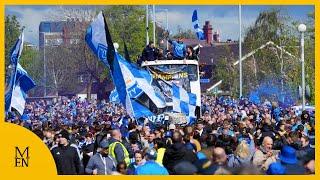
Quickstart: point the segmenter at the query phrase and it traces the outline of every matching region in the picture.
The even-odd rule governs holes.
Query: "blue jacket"
[[[167,175],[169,174],[166,168],[160,165],[156,162],[152,160],[153,161],[148,161],[143,165],[136,168],[135,173],[137,175]]]
[[[169,40],[168,42],[171,44],[172,44],[173,48],[173,56],[176,58],[184,58],[186,53],[186,48],[185,44],[181,43],[179,43],[176,41]]]

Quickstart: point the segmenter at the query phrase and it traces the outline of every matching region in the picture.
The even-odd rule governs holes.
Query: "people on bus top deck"
[[[187,54],[186,59],[189,60],[198,60],[198,56],[197,55],[194,51],[192,46],[187,46]]]
[[[178,38],[178,40],[177,41],[169,39],[168,42],[172,45],[173,55],[173,59],[181,59],[179,60],[185,59],[186,51],[186,45],[182,42],[182,38]]]
[[[141,60],[144,61],[153,61],[157,59],[157,51],[156,49],[153,41],[150,41],[149,43],[144,49],[142,53]]]
[[[161,49],[158,49],[157,54],[157,60],[165,60],[166,59],[163,49],[159,48]]]

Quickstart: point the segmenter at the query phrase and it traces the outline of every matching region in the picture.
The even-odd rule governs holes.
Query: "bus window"
[[[197,72],[198,70],[196,65],[188,65],[188,77],[190,81],[197,81],[198,79],[198,74]]]

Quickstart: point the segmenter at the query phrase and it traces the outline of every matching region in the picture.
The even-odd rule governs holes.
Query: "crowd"
[[[198,50],[193,50],[195,49],[191,46],[187,46],[183,43],[182,38],[178,38],[177,40],[173,40],[169,39],[168,42],[169,42],[171,46],[170,50],[167,50],[165,53],[164,50],[160,48],[156,48],[153,41],[150,41],[148,45],[143,50],[142,54],[138,60],[138,64],[140,64],[145,61],[164,60],[185,60],[183,59],[192,60],[198,60]]]
[[[305,111],[299,116],[289,108],[279,108],[276,103],[267,102],[260,104],[254,104],[245,99],[236,100],[229,97],[214,98],[209,96],[202,96],[202,115],[194,125],[181,126],[173,124],[153,126],[151,122],[145,121],[141,124],[129,117],[124,108],[120,105],[109,102],[92,100],[93,101],[84,100],[74,97],[70,98],[62,97],[54,101],[42,100],[33,101],[26,104],[25,112],[21,117],[10,114],[6,116],[6,121],[21,125],[29,129],[39,136],[50,149],[56,164],[58,174],[118,174],[139,175],[148,174],[159,175],[200,174],[204,175],[225,174],[315,174],[315,116]]]

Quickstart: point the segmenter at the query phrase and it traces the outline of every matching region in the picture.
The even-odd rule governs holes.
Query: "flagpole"
[[[169,29],[168,20],[168,9],[165,9],[166,13],[166,31],[169,32],[168,27]],[[169,50],[168,43],[168,38],[166,41],[166,50]]]
[[[241,40],[242,40],[241,36],[242,38],[241,34],[242,36],[241,21],[241,5],[239,5],[239,76],[240,84],[239,89],[240,93],[240,97],[242,97],[242,84],[243,86],[242,81],[242,59],[241,61],[242,53],[242,45]]]
[[[155,35],[156,31],[156,20],[155,9],[155,5],[153,5],[153,41],[155,45],[156,43],[156,33]]]
[[[44,55],[43,53],[44,60],[43,58],[44,64],[43,68],[44,66],[44,97],[48,96],[47,95],[46,87],[47,81],[46,66],[46,60],[45,51],[46,45],[45,32],[43,32],[44,40],[44,46],[43,51]]]
[[[114,68],[112,68],[112,64],[114,63],[110,63],[113,62],[116,58],[120,67],[120,65],[120,64],[118,60],[118,55],[116,49],[113,44],[112,40],[104,14],[102,13],[104,21],[105,29],[105,35],[107,44],[109,47],[107,53],[107,60],[110,65],[111,75],[112,78],[114,82],[116,82],[115,81],[112,74],[114,72]],[[127,98],[129,98],[129,100],[130,106],[132,110],[132,114],[129,114],[129,116],[133,119],[135,119],[135,117],[133,108],[130,96],[128,91],[126,87],[125,86],[126,96],[125,102],[124,106],[126,106],[127,102]],[[120,98],[119,96],[119,99],[122,104],[123,103]],[[126,83],[124,79],[123,78],[124,84]],[[113,52],[112,53],[112,48],[115,51]],[[110,55],[112,57],[110,58],[109,55]],[[111,61],[111,58],[114,60]],[[122,71],[121,68],[120,69],[120,71]],[[116,88],[117,90],[117,87]]]
[[[149,11],[148,5],[146,5],[146,43],[148,46],[149,42],[149,32],[148,34],[149,28],[149,14],[148,9]]]

